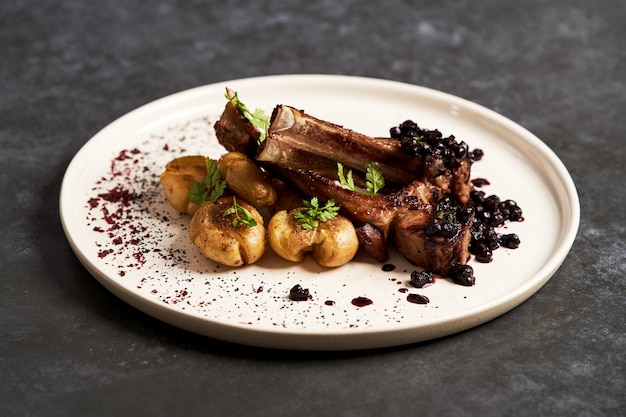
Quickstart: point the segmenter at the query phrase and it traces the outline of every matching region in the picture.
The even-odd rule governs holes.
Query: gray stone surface
[[[620,0],[438,1],[292,1],[288,2],[196,1],[3,1],[0,5],[0,258],[0,416],[209,415],[234,416],[325,415],[360,416],[378,415],[583,416],[626,415],[625,237],[626,51],[626,3]],[[58,195],[65,168],[77,150],[106,124],[140,105],[181,90],[227,79],[283,73],[329,73],[392,79],[442,90],[485,105],[520,123],[545,141],[567,165],[580,193],[582,216],[580,231],[568,258],[546,287],[513,311],[480,327],[453,336],[409,346],[362,352],[324,353],[282,352],[238,346],[190,334],[144,315],[107,292],[83,268],[66,242],[59,220]]]

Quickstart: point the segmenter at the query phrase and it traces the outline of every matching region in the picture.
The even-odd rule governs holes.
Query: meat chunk
[[[336,173],[336,163],[340,161],[344,166],[364,172],[370,162],[375,161],[387,181],[391,183],[405,185],[416,179],[422,161],[401,151],[399,142],[388,139],[373,138],[342,127],[338,125],[317,119],[289,106],[280,105],[275,108],[266,140],[262,143],[256,160],[290,168],[303,168],[320,165],[333,165]]]
[[[457,265],[466,263],[469,257],[471,219],[461,222],[457,221],[453,212],[442,216],[437,203],[445,196],[450,196],[461,205],[468,201],[471,188],[469,180],[471,161],[460,161],[451,169],[441,158],[406,154],[399,141],[386,138],[374,138],[313,117],[292,107],[280,105],[274,109],[269,130],[262,144],[257,144],[258,137],[241,118],[235,107],[227,105],[222,118],[216,125],[216,133],[219,141],[225,148],[254,155],[256,162],[295,187],[306,196],[335,200],[342,208],[343,214],[354,222],[361,245],[375,258],[382,262],[388,258],[385,243],[393,242],[401,254],[414,263],[435,273],[446,275]],[[358,174],[365,172],[369,164],[374,162],[389,186],[378,195],[369,195],[346,189],[337,182],[337,162],[355,170],[356,185],[363,181]]]
[[[256,160],[292,169],[314,169],[320,172],[326,172],[329,177],[336,177],[336,163],[340,162],[346,167],[365,172],[369,163],[374,162],[389,185],[403,186],[418,180],[436,185],[446,194],[451,194],[462,203],[467,203],[471,189],[470,176],[471,163],[469,158],[457,158],[452,168],[443,155],[430,155],[426,156],[406,153],[402,148],[400,141],[387,138],[376,138],[367,136],[335,124],[318,119],[292,107],[280,105],[274,109],[270,126],[266,140],[260,145]]]
[[[219,143],[229,151],[234,152],[239,152],[251,158],[255,158],[257,151],[257,143],[260,137],[260,133],[244,115],[240,109],[234,106],[228,101],[220,118],[214,125],[214,127]],[[226,95],[229,100],[236,100],[236,93],[227,88]]]
[[[386,252],[381,250],[381,242],[393,241],[399,252],[412,262],[433,272],[444,275],[448,274],[455,265],[466,263],[469,258],[469,249],[471,221],[462,224],[457,221],[454,211],[448,212],[449,216],[444,219],[438,207],[438,203],[441,191],[438,187],[418,181],[414,181],[393,194],[373,196],[345,189],[334,180],[323,176],[312,170],[289,170],[284,172],[286,178],[303,193],[327,199],[332,199],[342,207],[343,213],[357,225],[357,235],[367,251],[380,261],[386,261]],[[450,227],[438,228],[440,224],[450,224]],[[372,228],[379,232],[373,232]]]

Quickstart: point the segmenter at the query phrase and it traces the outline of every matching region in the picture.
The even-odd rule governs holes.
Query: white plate
[[[579,204],[575,187],[565,167],[549,148],[530,132],[497,113],[458,97],[425,88],[389,81],[342,76],[288,75],[235,80],[196,88],[154,101],[118,119],[89,140],[71,162],[64,177],[60,197],[61,218],[68,239],[78,258],[99,282],[124,301],[161,320],[190,331],[231,342],[273,348],[323,350],[363,349],[406,344],[448,335],[484,323],[514,308],[541,288],[557,270],[573,244],[579,222]],[[336,269],[323,269],[310,260],[300,264],[289,263],[268,252],[256,265],[235,269],[219,266],[199,255],[187,236],[188,218],[175,212],[165,201],[157,179],[166,162],[182,154],[202,154],[216,157],[224,152],[214,137],[213,125],[225,106],[224,90],[226,86],[238,91],[243,102],[250,108],[260,107],[270,113],[275,104],[286,104],[306,110],[310,114],[372,136],[387,136],[390,127],[410,118],[424,128],[440,130],[485,151],[484,159],[473,166],[473,178],[487,178],[492,184],[482,189],[488,193],[516,200],[523,210],[525,221],[508,225],[508,231],[519,234],[522,242],[517,250],[498,249],[489,265],[471,262],[476,274],[476,286],[462,287],[442,278],[428,288],[418,290],[407,285],[413,267],[395,253],[390,261],[398,267],[392,272],[383,272],[380,265],[361,254],[352,263]],[[302,303],[288,300],[289,289],[297,283],[310,290],[313,299]],[[124,204],[120,201],[107,201],[98,195],[123,195],[109,192],[115,189],[142,196]],[[427,296],[431,303],[423,305],[409,303],[401,288]],[[370,298],[374,304],[358,308],[350,301],[359,296]]]

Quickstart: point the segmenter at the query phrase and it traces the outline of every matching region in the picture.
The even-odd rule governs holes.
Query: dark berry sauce
[[[422,288],[434,284],[434,279],[431,272],[427,271],[412,271],[410,278],[410,284],[414,287],[418,288]]]
[[[503,234],[499,236],[499,242],[502,247],[505,247],[511,249],[515,249],[519,246],[520,242],[520,241],[519,237],[515,234]]]
[[[300,284],[295,284],[291,289],[289,293],[289,298],[293,301],[305,301],[309,299],[310,295],[309,290],[307,289],[303,289]]]
[[[487,263],[493,260],[493,251],[501,246],[511,249],[517,248],[520,244],[520,238],[515,234],[499,234],[496,229],[504,226],[506,222],[516,222],[523,221],[522,210],[514,200],[502,200],[496,195],[486,196],[485,192],[475,189],[470,192],[470,200],[465,204],[461,204],[454,197],[445,196],[437,203],[432,223],[423,230],[427,236],[435,236],[451,239],[457,237],[463,228],[471,224],[470,230],[471,236],[469,251],[477,262]],[[391,139],[400,141],[400,147],[404,153],[423,159],[425,164],[433,164],[438,161],[451,170],[459,166],[464,161],[471,164],[482,159],[485,153],[480,149],[469,150],[468,145],[452,136],[445,137],[437,130],[429,130],[421,128],[413,120],[407,120],[400,124],[389,129]],[[455,265],[450,272],[448,277],[458,284],[466,286],[474,285],[473,269],[468,265]],[[428,276],[429,272],[420,272],[414,271],[411,275],[410,285],[419,288],[432,284],[432,277]],[[485,178],[476,178],[471,180],[472,187],[479,188],[490,185],[490,181]]]
[[[517,248],[520,243],[519,237],[515,234],[509,234],[499,235],[496,229],[503,226],[507,222],[519,222],[523,221],[522,209],[518,206],[516,202],[510,199],[502,201],[497,195],[490,195],[488,197],[484,191],[474,190],[470,194],[470,200],[467,205],[473,207],[474,211],[474,221],[471,228],[471,240],[469,250],[478,262],[485,263],[491,262],[493,258],[493,251],[497,249],[501,246],[511,249]]]
[[[396,266],[393,264],[387,263],[383,265],[381,269],[382,269],[382,271],[388,272],[392,271],[396,269]]]
[[[487,179],[481,178],[478,178],[471,180],[471,182],[474,186],[479,188],[488,185],[490,185],[490,183]]]
[[[418,294],[409,294],[407,297],[407,301],[417,304],[427,304],[429,303],[429,299],[425,296]]]
[[[358,307],[364,307],[373,304],[373,301],[366,297],[360,296],[356,298],[354,298],[351,302],[352,304]]]
[[[484,153],[478,149],[470,151],[468,145],[464,141],[458,142],[453,135],[445,137],[437,130],[429,130],[421,128],[413,120],[407,120],[397,126],[390,128],[390,135],[392,139],[400,141],[402,151],[410,155],[420,156],[426,159],[430,158],[441,159],[445,166],[449,168],[453,168],[459,165],[461,160],[466,160],[471,163],[480,160]]]
[[[463,264],[458,264],[453,266],[450,272],[450,276],[454,282],[460,285],[467,286],[472,286],[475,284],[475,280],[473,268],[469,265]]]

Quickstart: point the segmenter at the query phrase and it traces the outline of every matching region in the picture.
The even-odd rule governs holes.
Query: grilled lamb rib
[[[434,226],[443,224],[436,207],[437,202],[443,195],[452,194],[462,203],[466,202],[471,188],[469,181],[469,163],[457,166],[455,170],[446,170],[436,161],[406,154],[400,148],[400,142],[384,138],[372,138],[334,124],[317,119],[291,107],[280,105],[273,110],[270,128],[264,142],[257,148],[258,131],[256,135],[250,133],[251,126],[238,109],[228,103],[221,118],[215,125],[217,139],[227,150],[243,152],[253,157],[260,164],[276,172],[306,195],[335,200],[357,227],[357,233],[364,247],[376,260],[385,261],[388,255],[384,244],[389,238],[393,240],[400,253],[412,262],[433,272],[446,275],[457,265],[466,263],[469,258],[469,250],[471,219],[455,224],[454,233],[439,233]],[[396,184],[395,191],[380,196],[370,196],[345,189],[336,182],[337,161],[356,170],[365,171],[368,164],[374,160],[387,181]]]
[[[448,167],[442,156],[409,155],[401,149],[401,141],[385,138],[376,138],[367,136],[335,124],[318,119],[292,107],[280,105],[273,110],[271,125],[266,140],[260,145],[256,160],[284,167],[306,169],[322,167],[327,171],[331,165],[336,173],[336,163],[340,162],[347,167],[364,172],[369,164],[374,161],[387,183],[404,186],[417,179],[440,187],[445,194],[453,194],[458,201],[465,203],[469,200],[471,163],[469,158],[457,158],[455,167]]]
[[[359,237],[366,250],[381,262],[387,260],[381,256],[380,247],[376,234],[368,236],[377,240],[371,243],[364,241],[361,234],[373,228],[378,231],[383,242],[392,238],[399,252],[412,262],[433,272],[444,275],[448,274],[454,265],[463,264],[469,259],[469,249],[471,220],[461,223],[456,220],[456,212],[448,210],[454,220],[440,219],[441,215],[437,203],[440,198],[440,188],[418,181],[413,182],[393,194],[372,196],[345,189],[334,180],[323,176],[312,170],[285,170],[285,177],[302,192],[309,195],[336,201],[342,208],[342,213],[351,219],[357,227]],[[444,223],[455,224],[449,233],[441,233],[434,225]]]
[[[257,143],[260,137],[260,133],[244,115],[240,109],[232,105],[230,100],[236,100],[236,93],[227,88],[226,95],[229,101],[226,105],[220,118],[214,125],[215,132],[219,142],[223,146],[229,151],[240,152],[253,159],[255,158],[257,151]]]

